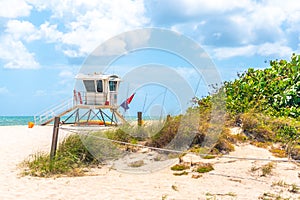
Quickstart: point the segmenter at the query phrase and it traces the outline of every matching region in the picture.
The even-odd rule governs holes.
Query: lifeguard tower
[[[78,74],[75,78],[77,79],[77,83],[74,89],[73,94],[73,98],[64,102],[63,103],[36,116],[35,117],[35,124],[45,125],[51,123],[54,119],[57,115],[58,117],[65,116],[61,123],[63,124],[86,125],[117,125],[121,122],[122,123],[126,122],[122,115],[118,111],[119,106],[118,103],[118,91],[121,80],[120,76],[114,75],[107,75],[99,73],[95,73],[91,74]]]

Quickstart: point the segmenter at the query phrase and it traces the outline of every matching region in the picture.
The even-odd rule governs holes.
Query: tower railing
[[[69,98],[64,100],[60,103],[50,107],[36,114],[34,117],[35,124],[40,125],[44,124],[48,121],[52,119],[56,116],[61,116],[62,114],[63,113],[69,110],[74,108],[74,106],[76,106],[73,98]]]

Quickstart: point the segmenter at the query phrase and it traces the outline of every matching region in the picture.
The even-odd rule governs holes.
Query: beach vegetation
[[[274,182],[273,182],[271,186],[274,187],[274,186],[285,187],[283,188],[289,187],[289,183],[288,185],[285,181],[281,180],[280,181]]]
[[[271,148],[269,151],[276,157],[280,158],[284,158],[287,157],[287,153],[286,150],[285,150],[281,148]]]
[[[266,113],[273,116],[282,116],[296,118],[300,118],[300,106],[299,108],[300,99],[299,95],[300,89],[299,85],[300,83],[300,55],[293,54],[291,57],[291,61],[281,60],[276,60],[270,61],[270,67],[265,69],[258,69],[250,68],[246,71],[244,73],[238,74],[238,79],[231,81],[225,82],[224,86],[225,86],[227,98],[226,99],[226,106],[229,112],[236,114],[246,113],[254,109],[262,113]]]
[[[211,171],[214,170],[213,165],[210,163],[203,163],[199,164],[195,170],[196,172],[201,173],[206,173]]]
[[[212,159],[216,158],[216,155],[205,155],[201,157],[204,159]]]
[[[273,170],[275,166],[275,163],[274,162],[270,162],[266,164],[261,166],[262,167],[252,166],[250,170],[251,173],[258,172],[259,174],[259,176],[265,176],[272,175]]]
[[[200,174],[192,174],[192,177],[190,178],[197,179],[198,179],[202,177],[202,175]]]
[[[136,160],[138,161],[134,161],[128,164],[129,167],[132,167],[137,168],[143,166],[145,164],[143,160]]]
[[[294,182],[293,184],[289,184],[285,182],[282,180],[280,180],[280,181],[272,183],[272,185],[270,186],[275,187],[277,186],[280,187],[287,189],[287,191],[291,192],[292,193],[299,193],[300,189],[299,186],[297,186]]]
[[[168,196],[169,195],[166,194],[162,195],[162,200],[166,200]]]
[[[213,194],[209,192],[208,192],[204,195],[206,195],[206,199],[209,200],[213,200],[217,199],[217,196],[223,196],[236,197],[237,196],[234,192],[230,192],[223,194]]]
[[[188,175],[188,172],[187,171],[184,171],[180,172],[176,172],[172,174],[176,176]]]
[[[177,186],[176,185],[172,185],[171,188],[175,191],[179,191]]]
[[[191,167],[185,164],[179,163],[180,164],[176,164],[170,168],[172,169],[170,170],[176,171],[180,171],[185,170],[190,168]]]
[[[131,136],[124,128],[123,126],[123,128],[109,129],[104,132],[105,137],[109,139],[123,142],[130,142],[136,140],[136,139]],[[98,135],[100,134],[101,136],[102,132],[99,132]]]
[[[71,176],[81,176],[85,174],[85,169],[88,167],[94,166],[99,163],[88,150],[83,144],[79,135],[73,134],[65,138],[60,144],[53,160],[50,160],[50,156],[49,153],[41,153],[41,152],[34,154],[27,159],[20,165],[24,167],[23,175],[28,175],[42,177],[48,177],[64,175]]]
[[[281,196],[280,194],[276,194],[268,192],[263,193],[260,197],[259,195],[258,199],[265,200],[290,200],[290,198],[286,198]]]
[[[275,165],[273,162],[270,162],[266,164],[261,167],[261,172],[262,172],[261,176],[264,176],[271,175]]]
[[[260,168],[256,166],[252,166],[250,170],[252,173],[258,171]]]
[[[296,184],[291,184],[291,189],[290,187],[289,192],[295,193],[299,193],[300,189]]]
[[[225,101],[226,113],[223,115],[225,120],[225,127],[236,125],[242,127],[243,135],[238,136],[232,136],[225,138],[225,141],[232,143],[243,141],[249,141],[253,144],[260,147],[267,148],[274,143],[279,143],[287,156],[294,159],[300,159],[298,148],[294,148],[300,144],[300,75],[300,55],[292,54],[291,61],[281,60],[270,61],[270,67],[263,69],[258,69],[250,68],[245,72],[238,74],[238,78],[233,81],[227,81],[220,85],[211,86],[215,89],[215,93],[201,99],[196,99],[195,104],[191,109],[197,110],[203,114],[211,111],[211,107],[222,107],[221,101]],[[219,143],[216,147],[223,147],[224,141],[224,136],[219,139]],[[273,150],[279,156],[283,156],[285,153]],[[204,120],[202,128],[208,127]],[[222,112],[216,114],[222,116]],[[231,149],[227,144],[229,152]]]

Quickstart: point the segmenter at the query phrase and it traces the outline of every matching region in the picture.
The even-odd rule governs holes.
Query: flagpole
[[[163,114],[163,109],[165,101],[166,94],[167,92],[167,88],[165,88],[165,90],[163,100],[161,111],[160,118],[159,122],[160,120],[161,122],[162,112]]]
[[[146,93],[143,106],[142,112],[144,113],[144,111],[146,103],[147,97],[147,93]]]
[[[129,83],[127,83],[127,87],[126,100],[128,99],[129,89]],[[124,114],[123,115],[125,116],[127,109],[124,109]]]
[[[152,104],[157,98],[163,94],[165,93],[163,92],[159,94],[150,102],[150,103],[146,109],[145,112],[146,113]]]
[[[195,92],[195,98],[196,96],[200,85],[201,79],[202,81],[202,76],[200,76],[200,77],[197,84]]]

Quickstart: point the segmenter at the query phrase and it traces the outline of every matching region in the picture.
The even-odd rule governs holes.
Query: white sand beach
[[[300,199],[300,193],[291,192],[291,185],[300,186],[300,166],[294,163],[280,162],[276,163],[272,175],[260,176],[259,171],[250,171],[255,167],[260,167],[269,161],[240,160],[224,158],[220,158],[205,160],[205,162],[212,162],[215,169],[199,178],[192,178],[192,174],[180,176],[174,176],[169,167],[153,173],[139,174],[124,173],[104,167],[100,170],[99,175],[79,177],[43,178],[39,178],[27,176],[20,176],[21,170],[16,166],[30,155],[39,151],[44,151],[49,152],[51,143],[52,133],[53,126],[46,126],[42,127],[36,126],[30,129],[25,126],[2,126],[0,129],[1,138],[0,143],[1,148],[0,153],[1,160],[0,165],[0,199],[81,199],[174,199],[247,199],[251,200],[266,197],[270,199],[274,199],[278,197],[294,199]],[[240,145],[229,155],[241,157],[274,158],[266,149],[259,148],[249,145]],[[61,138],[68,134],[65,130],[59,132]]]

